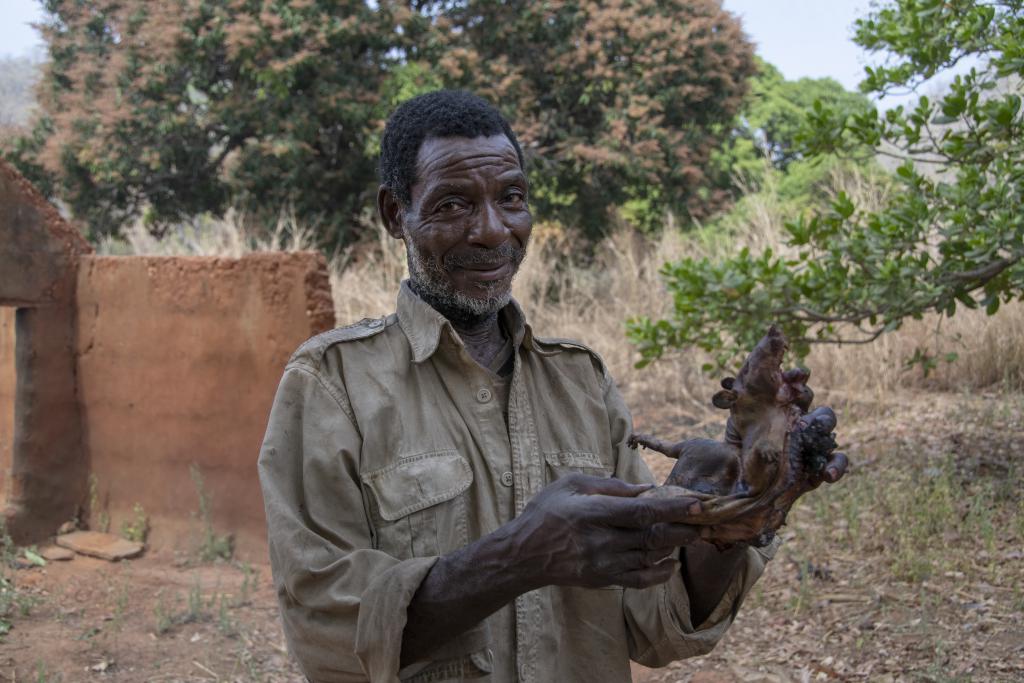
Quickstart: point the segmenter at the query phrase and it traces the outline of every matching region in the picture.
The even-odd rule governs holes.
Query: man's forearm
[[[449,640],[468,630],[521,594],[539,586],[512,560],[516,555],[508,549],[513,548],[511,527],[507,525],[463,548],[440,558],[422,582],[407,610],[407,621],[403,634],[401,661],[403,667],[422,659]]]
[[[715,607],[719,604],[737,572],[742,568],[746,557],[746,547],[741,545],[721,552],[711,544],[704,542],[698,542],[680,549],[682,577],[690,600],[691,623],[695,629],[710,616]]]
[[[505,525],[464,548],[441,557],[424,578],[408,606],[400,662],[403,667],[426,658],[447,641],[456,637],[523,593],[547,585],[598,587],[612,584],[641,589],[667,581],[678,570],[677,562],[657,562],[694,537],[694,529],[684,524],[697,500],[687,497],[639,498],[651,486],[631,484],[617,479],[571,474],[545,487],[527,505],[521,514]]]
[[[470,629],[519,595],[542,585],[528,572],[511,561],[515,557],[512,527],[504,527],[468,546],[440,558],[422,582],[407,610],[407,621],[403,634],[401,666],[407,666],[425,657],[449,640]],[[720,552],[711,544],[699,542],[680,549],[682,564],[681,571],[690,601],[692,623],[695,628],[705,621],[721,600],[746,558],[746,548],[739,546]]]

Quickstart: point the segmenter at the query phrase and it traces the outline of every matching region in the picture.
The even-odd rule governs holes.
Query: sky
[[[855,89],[863,74],[865,65],[876,62],[877,58],[866,54],[850,40],[854,20],[866,13],[870,0],[724,0],[724,7],[741,18],[745,30],[764,59],[777,67],[787,79],[833,77],[849,90]],[[28,24],[41,18],[39,0],[0,0],[0,57],[41,54],[42,44],[38,35]]]
[[[754,43],[759,56],[777,67],[787,79],[832,77],[849,90],[854,90],[862,77],[865,65],[874,62],[851,39],[855,19],[867,14],[868,0],[724,0],[723,5],[725,9],[740,17],[744,30]]]
[[[41,20],[42,13],[38,0],[0,0],[0,57],[13,57],[28,56],[36,54],[42,49],[42,42],[37,32],[29,26],[30,22]]]

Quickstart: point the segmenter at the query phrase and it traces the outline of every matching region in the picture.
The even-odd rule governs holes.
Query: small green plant
[[[16,560],[17,550],[2,518],[0,518],[0,576],[5,576],[7,569],[16,567]]]
[[[1017,534],[1020,539],[1024,540],[1024,496],[1018,501],[1018,508],[1016,514],[1014,515]]]
[[[208,619],[210,615],[207,611],[207,606],[204,602],[200,583],[196,578],[186,597],[186,606],[184,611],[169,611],[161,595],[153,612],[156,618],[156,632],[158,636],[168,632],[175,626],[203,621]]]
[[[89,642],[103,631],[101,628],[97,626],[87,626],[76,638],[78,641]]]
[[[894,486],[889,499],[896,512],[895,518],[901,522],[891,530],[897,547],[892,567],[895,575],[907,581],[918,582],[928,578],[937,570],[936,563],[943,559],[942,554],[936,551],[934,540],[959,523],[959,515],[956,504],[958,497],[958,487],[954,474],[952,462],[947,461],[936,466],[927,467],[904,482],[898,489]]]
[[[125,539],[141,543],[145,543],[149,532],[149,519],[140,503],[134,503],[132,510],[132,519],[122,521],[121,534]]]
[[[91,474],[89,478],[89,511],[90,527],[105,533],[109,532],[110,524],[110,520],[108,512],[101,508],[98,489],[98,479],[95,474]]]
[[[789,609],[796,615],[804,614],[815,602],[816,591],[815,579],[820,579],[827,576],[827,569],[818,568],[812,560],[790,552],[788,556],[788,561],[796,570],[798,582],[797,591],[789,598],[788,605]]]
[[[807,576],[801,576],[799,580],[799,586],[797,592],[790,597],[788,606],[795,615],[800,615],[806,611],[813,600],[813,589]]]
[[[44,567],[47,563],[45,559],[39,554],[37,546],[33,546],[22,548],[22,559],[27,562],[35,566]]]
[[[264,682],[264,677],[260,672],[256,663],[251,653],[245,647],[241,647],[237,655],[236,665],[241,664],[247,674],[248,680],[260,683]]]
[[[171,615],[168,610],[161,591],[157,597],[157,602],[154,608],[154,614],[156,621],[156,625],[155,630],[157,635],[162,635],[166,633],[173,627],[174,623]]]
[[[120,631],[124,617],[127,612],[129,601],[128,585],[122,583],[119,588],[115,597],[114,610],[112,624],[115,630]]]
[[[236,622],[231,617],[229,613],[229,602],[226,595],[222,593],[219,595],[218,604],[218,615],[217,624],[219,632],[226,637],[232,637],[236,635],[238,631]]]
[[[14,616],[25,617],[29,615],[32,609],[38,602],[38,598],[29,595],[21,591],[16,590],[13,584],[6,580],[0,580],[0,641],[10,631],[14,624]]]
[[[197,579],[190,589],[188,596],[188,602],[187,611],[181,623],[192,623],[200,620],[204,613],[204,607],[200,585]]]
[[[198,551],[199,559],[204,562],[211,562],[219,559],[228,560],[233,556],[233,538],[231,534],[220,535],[214,532],[211,518],[209,497],[205,489],[202,473],[197,465],[194,463],[190,465],[190,473],[196,489],[199,503],[199,515],[202,537]]]
[[[156,619],[155,635],[160,636],[172,630],[175,626],[216,620],[218,630],[227,637],[232,637],[238,634],[238,624],[230,615],[230,609],[235,606],[229,595],[215,588],[205,599],[198,576],[192,584],[186,597],[184,609],[176,610],[169,609],[162,595],[158,593],[157,603],[154,609],[154,615]]]
[[[10,536],[1,518],[0,521],[0,640],[10,631],[15,616],[27,616],[38,601],[38,598],[18,589],[15,584],[14,575],[10,570],[16,567],[18,550]]]
[[[12,582],[6,578],[0,576],[0,639],[8,633],[13,625],[11,615],[16,593]]]
[[[256,583],[256,575],[250,563],[244,562],[238,566],[243,573],[243,581],[233,607],[240,607],[249,603],[250,599],[250,595]]]

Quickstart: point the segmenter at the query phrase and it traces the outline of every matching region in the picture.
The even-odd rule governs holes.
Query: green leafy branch
[[[886,203],[878,210],[859,209],[847,195],[839,194],[827,210],[786,224],[784,255],[768,249],[757,255],[745,250],[723,261],[690,258],[664,265],[662,272],[674,306],[668,319],[637,318],[629,321],[629,334],[641,353],[641,367],[661,356],[667,348],[698,347],[710,352],[719,365],[727,365],[743,349],[750,349],[771,322],[780,325],[801,357],[816,343],[865,344],[930,311],[952,316],[960,305],[994,314],[1002,303],[1024,296],[1024,156],[1021,142],[1024,129],[1020,95],[1013,91],[1024,74],[1024,21],[1021,2],[986,3],[965,1],[901,0],[858,22],[856,41],[870,49],[886,49],[896,56],[896,64],[869,70],[862,88],[882,93],[898,84],[914,84],[968,54],[985,55],[988,63],[954,79],[948,93],[936,102],[922,96],[914,108],[849,112],[816,101],[799,136],[804,155],[858,153],[867,148],[901,159]],[[940,48],[933,44],[932,36],[945,36]]]

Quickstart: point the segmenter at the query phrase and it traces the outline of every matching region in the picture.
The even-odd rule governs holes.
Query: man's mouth
[[[444,264],[449,273],[461,273],[462,277],[479,283],[491,283],[511,278],[524,254],[524,249],[515,247],[507,243],[499,247],[492,249],[480,249],[450,254],[445,257]]]
[[[476,263],[460,265],[459,269],[467,273],[470,278],[478,280],[498,280],[503,278],[510,274],[512,268],[510,260],[504,260],[496,263]]]

